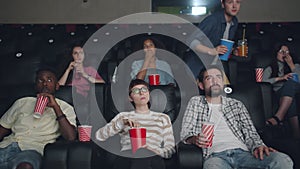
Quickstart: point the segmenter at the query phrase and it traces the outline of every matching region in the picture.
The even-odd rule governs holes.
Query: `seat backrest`
[[[56,92],[55,96],[60,99],[65,101],[71,105],[75,105],[73,104],[72,91],[72,86],[60,86],[59,90]]]
[[[0,117],[8,110],[17,99],[24,97],[30,96],[35,97],[36,95],[34,85],[29,84],[31,85],[9,85],[1,86],[0,89],[1,89],[0,92],[1,93],[0,98]]]
[[[233,92],[228,96],[234,98],[241,101],[246,107],[254,124],[255,128],[259,130],[264,128],[265,124],[265,112],[263,98],[262,94],[261,89],[258,84],[254,82],[252,83],[247,83],[241,84],[233,88]]]
[[[150,94],[151,110],[159,112],[162,112],[166,114],[170,117],[170,118],[173,123],[176,119],[178,115],[180,108],[180,104],[181,100],[180,97],[176,97],[178,96],[177,93],[179,93],[179,88],[169,85],[159,85],[155,86],[150,86]]]

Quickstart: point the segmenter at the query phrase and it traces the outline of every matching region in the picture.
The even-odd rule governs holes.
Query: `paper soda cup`
[[[207,147],[211,147],[212,145],[214,133],[214,123],[210,122],[203,122],[202,125],[201,132],[208,141],[209,139],[207,146]]]
[[[151,74],[148,76],[149,80],[149,84],[152,85],[159,85],[160,83],[160,75],[158,74]]]
[[[297,73],[292,73],[292,78],[295,82],[299,82],[299,78]]]
[[[263,68],[256,68],[255,71],[256,78],[256,82],[262,82],[263,72]]]
[[[229,56],[232,50],[233,45],[234,43],[234,41],[229,40],[225,39],[221,39],[221,41],[220,45],[222,45],[226,46],[228,50],[227,51],[225,54],[221,55],[219,55],[220,60],[227,61],[228,61]]]
[[[146,145],[146,128],[137,127],[135,128],[131,128],[129,131],[130,138],[131,142],[132,149],[132,153],[135,153],[137,150],[145,145]]]
[[[48,97],[44,96],[39,96],[37,99],[35,107],[33,116],[36,118],[40,118],[43,114],[46,106],[48,103]]]
[[[91,140],[91,136],[92,126],[88,125],[82,125],[78,126],[79,141],[80,141],[84,142],[89,141]]]

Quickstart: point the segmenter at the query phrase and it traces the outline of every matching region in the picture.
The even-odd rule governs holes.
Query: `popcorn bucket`
[[[48,97],[44,96],[39,96],[37,99],[35,107],[33,116],[36,118],[40,118],[43,114],[46,106],[47,105],[49,100]]]
[[[132,149],[132,153],[135,153],[137,150],[145,145],[146,145],[146,130],[147,129],[138,127],[136,128],[131,128],[129,131],[130,138],[131,142]]]
[[[203,122],[201,130],[201,133],[205,136],[208,141],[209,139],[207,146],[207,147],[211,147],[212,145],[214,133],[214,123],[210,122]]]
[[[79,141],[86,142],[86,141],[90,141],[91,139],[91,134],[92,126],[88,125],[82,125],[78,126]]]
[[[257,68],[255,69],[256,77],[256,82],[262,82],[263,72],[263,68]]]

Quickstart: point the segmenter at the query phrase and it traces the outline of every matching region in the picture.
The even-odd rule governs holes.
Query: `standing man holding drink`
[[[293,169],[293,162],[288,155],[278,152],[272,148],[265,145],[258,134],[250,118],[250,116],[246,108],[243,103],[235,99],[226,97],[222,95],[224,86],[222,70],[215,65],[201,71],[198,77],[200,89],[204,90],[206,96],[194,96],[189,102],[183,118],[181,134],[181,138],[185,144],[193,144],[203,149],[204,154],[204,169],[217,169],[221,168],[225,169],[240,168],[266,168],[279,169],[286,168]],[[209,140],[203,135],[201,129],[204,122],[212,122],[214,125],[213,141],[211,147],[209,144]]]
[[[221,39],[225,39],[229,40],[234,41],[235,34],[238,28],[238,21],[237,17],[236,17],[240,10],[241,2],[243,0],[221,0],[222,10],[214,12],[213,14],[207,17],[198,25],[199,29],[207,36],[205,37],[201,34],[195,36],[190,45],[192,49],[198,52],[202,53],[207,54],[213,57],[225,54],[229,49],[225,46],[220,44]],[[226,61],[222,61],[225,71],[226,75],[230,78],[231,81],[235,81],[237,63],[235,61],[228,63]],[[205,43],[204,45],[203,42],[206,37],[209,39],[213,46],[213,48],[208,47]],[[201,65],[196,68],[191,68],[200,70]]]

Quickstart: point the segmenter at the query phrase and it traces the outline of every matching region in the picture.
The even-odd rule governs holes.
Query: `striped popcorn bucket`
[[[208,141],[207,147],[211,147],[212,145],[214,133],[214,123],[210,122],[203,122],[202,125],[201,131],[204,136],[205,136]]]
[[[48,103],[48,97],[44,96],[39,96],[37,99],[35,107],[33,116],[36,118],[40,118],[44,112],[45,108]]]
[[[88,125],[82,125],[78,126],[79,141],[80,141],[84,142],[89,141],[91,140],[91,136],[92,126]]]
[[[263,72],[263,68],[257,68],[255,69],[256,77],[256,82],[262,82]]]

